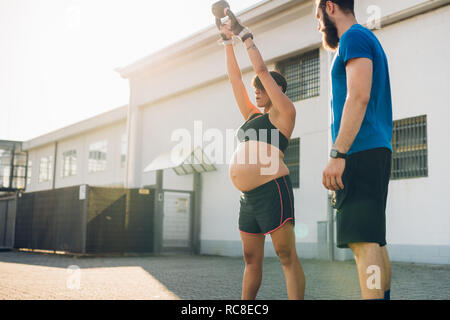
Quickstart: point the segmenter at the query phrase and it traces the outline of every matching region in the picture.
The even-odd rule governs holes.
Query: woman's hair
[[[287,89],[287,82],[284,76],[279,73],[275,71],[271,71],[270,73],[272,77],[278,85],[282,87],[283,94],[284,93],[286,93]],[[253,87],[265,91],[265,89],[261,81],[258,76],[255,76],[252,82]]]

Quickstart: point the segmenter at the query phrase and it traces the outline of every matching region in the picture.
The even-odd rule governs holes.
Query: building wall
[[[443,88],[449,83],[447,58],[449,47],[444,41],[434,41],[444,37],[449,24],[444,18],[448,13],[448,6],[374,31],[386,50],[390,64],[395,119],[428,114],[429,160],[429,178],[391,181],[387,213],[387,237],[392,260],[425,262],[450,263],[449,212],[439,190],[447,191],[449,187],[443,186],[440,181],[450,154],[442,155],[442,139],[449,136],[449,130],[444,122],[449,111],[445,108],[431,107],[442,105],[449,101],[448,91]],[[144,166],[161,152],[167,152],[170,141],[169,136],[174,129],[184,127],[193,133],[193,121],[202,120],[204,128],[237,128],[243,120],[235,105],[230,86],[224,76],[225,69],[224,54],[211,46],[177,62],[177,68],[169,65],[162,79],[147,74],[134,79],[136,99],[141,102],[156,100],[143,108],[144,137],[158,136],[151,150],[144,148],[142,162]],[[303,257],[318,257],[317,222],[327,220],[327,193],[323,188],[320,177],[327,162],[330,143],[328,94],[329,90],[329,75],[328,54],[321,49],[321,93],[318,97],[295,103],[297,110],[296,127],[292,137],[301,137],[300,188],[294,190],[297,223],[296,232],[299,254]],[[202,213],[202,226],[201,230],[202,252],[209,254],[238,255],[242,254],[237,224],[239,205],[239,192],[230,183],[227,165],[221,165],[216,172],[203,174]],[[316,22],[312,14],[313,6],[303,5],[249,27],[255,32],[258,45],[266,61],[272,63],[294,54],[320,45],[320,36],[315,32],[305,32],[300,34],[291,30],[315,30]],[[392,15],[401,10],[425,2],[421,1],[400,2],[385,1],[376,4],[382,9],[382,16]],[[191,190],[191,177],[177,177],[171,172],[165,174],[165,186],[180,186]],[[371,4],[366,0],[357,10],[359,21],[365,24],[371,12],[367,10]],[[236,47],[237,56],[242,69],[249,70],[249,61],[239,43]],[[169,92],[192,87],[176,96],[162,101],[157,100]],[[253,75],[252,71],[244,73],[244,79],[251,94],[249,84]],[[422,42],[419,46],[411,42],[411,34]],[[266,247],[266,255],[275,255],[269,243]],[[176,77],[180,71],[193,77]],[[202,80],[210,82],[195,88]],[[151,173],[145,179],[152,181]],[[173,86],[167,87],[169,79]]]
[[[58,141],[57,150],[56,175],[55,188],[61,188],[71,186],[84,184],[93,185],[122,185],[124,177],[125,170],[121,165],[121,135],[126,133],[126,125],[124,120],[116,123],[93,130],[76,136]],[[52,189],[52,180],[50,181],[39,183],[39,166],[41,158],[47,156],[54,156],[55,148],[55,144],[53,143],[45,146],[29,150],[29,158],[32,162],[32,169],[31,184],[26,188],[28,192]],[[89,144],[105,139],[108,141],[107,150],[107,163],[106,170],[102,172],[88,173],[88,162]],[[63,177],[63,153],[72,150],[77,150],[77,170],[76,175],[68,177]]]
[[[447,60],[450,55],[450,46],[446,40],[450,24],[449,17],[450,5],[439,9],[392,25],[375,32],[382,42],[389,59],[393,100],[394,120],[427,114],[428,148],[428,165],[429,177],[423,178],[391,181],[390,186],[387,213],[387,239],[392,248],[392,255],[398,260],[422,262],[450,263],[450,208],[445,198],[450,191],[450,185],[446,182],[450,176],[448,169],[450,154],[447,149],[450,129],[447,122],[450,117],[449,100],[450,66]]]
[[[141,102],[156,99],[155,103],[145,104],[142,108],[142,135],[145,139],[143,146],[141,162],[144,167],[160,154],[169,151],[179,143],[171,141],[171,135],[177,129],[184,128],[194,137],[194,121],[200,121],[205,133],[210,129],[218,129],[225,136],[227,130],[235,131],[244,121],[235,102],[231,87],[225,74],[226,70],[224,49],[215,44],[207,48],[212,52],[197,52],[180,64],[180,68],[172,66],[163,72],[163,77],[154,77],[162,71],[153,69],[151,73],[132,80],[136,100]],[[320,177],[328,158],[329,113],[328,96],[328,53],[320,49],[321,73],[320,96],[296,102],[297,116],[295,129],[291,138],[301,137],[300,188],[294,190],[296,214],[297,241],[304,244],[305,255],[316,257],[315,244],[317,240],[317,221],[327,220],[327,192],[322,186]],[[232,185],[228,172],[229,160],[237,144],[236,140],[233,148],[224,148],[224,160],[217,164],[217,171],[203,174],[202,211],[201,232],[202,254],[241,255],[240,238],[237,224],[239,208],[239,191]],[[314,32],[305,33],[303,37],[298,37],[292,30],[314,30],[313,6],[308,4],[280,14],[267,20],[262,24],[250,26],[257,36],[258,46],[269,65],[269,69],[275,69],[274,63],[285,58],[320,46],[320,35]],[[255,73],[249,69],[250,61],[241,43],[235,45],[238,59],[249,95],[253,101],[253,90],[250,83]],[[178,177],[170,170],[164,170],[164,188],[192,190],[192,176]],[[204,85],[163,100],[158,100],[159,96],[181,87],[191,87],[198,81],[219,77]],[[155,183],[155,173],[147,173],[142,176],[142,185],[150,185]],[[267,246],[267,255],[275,255],[269,242]],[[189,74],[189,77],[179,77],[180,73]],[[207,147],[208,141],[202,146]]]
[[[50,156],[54,157],[55,150],[54,148],[54,144],[50,144],[52,145],[47,145],[34,150],[28,150],[29,155],[29,159],[32,163],[31,176],[31,181],[30,185],[27,185],[26,190],[28,192],[52,189],[52,180],[39,183],[39,170],[40,160],[42,157],[46,157]],[[30,174],[30,172],[27,173]]]

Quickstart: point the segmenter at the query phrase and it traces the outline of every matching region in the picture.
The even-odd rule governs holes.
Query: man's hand
[[[334,159],[336,158],[331,158],[327,166],[323,172],[323,184],[326,189],[333,191],[341,190],[345,188],[342,181],[342,176],[346,166],[346,160],[340,158]]]

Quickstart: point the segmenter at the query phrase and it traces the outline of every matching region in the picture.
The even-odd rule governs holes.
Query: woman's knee
[[[276,253],[279,258],[282,265],[289,265],[297,259],[297,256],[295,251],[292,247],[291,245],[280,245],[275,248]]]
[[[249,252],[244,251],[244,255],[243,253],[245,264],[248,266],[258,267],[262,266],[263,256],[259,253],[248,251]]]

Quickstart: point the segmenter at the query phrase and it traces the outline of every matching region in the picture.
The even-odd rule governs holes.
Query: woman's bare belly
[[[283,160],[283,153],[277,148],[264,142],[256,141],[253,140],[240,143],[234,153],[230,163],[229,172],[231,180],[235,187],[242,192],[249,191],[258,187],[259,186],[272,180],[289,174],[289,170]]]

